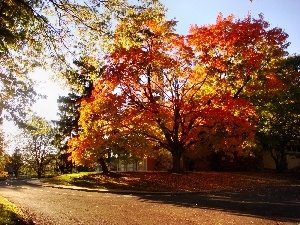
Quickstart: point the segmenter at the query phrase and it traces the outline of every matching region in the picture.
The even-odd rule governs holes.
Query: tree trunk
[[[99,160],[100,164],[102,168],[103,173],[107,174],[108,173],[109,173],[108,167],[107,167],[103,157],[102,156]]]
[[[286,153],[283,151],[281,151],[280,157],[277,162],[276,165],[276,171],[279,173],[283,173],[287,168],[287,164]]]
[[[43,178],[42,177],[42,172],[40,171],[37,172],[38,178],[39,179]]]
[[[181,167],[181,160],[182,154],[181,154],[177,152],[176,153],[172,153],[173,165],[173,166],[171,170],[172,173],[182,173],[183,171]]]
[[[40,178],[41,180],[43,173],[43,168],[41,164],[42,163],[38,163],[36,172],[39,180]]]
[[[19,178],[19,171],[18,170],[14,170],[15,178]]]
[[[273,150],[270,150],[271,156],[272,157],[274,161],[276,166],[276,170],[278,173],[282,173],[283,172],[287,169],[287,165],[286,152],[284,148],[282,148],[279,150],[274,149],[275,153],[274,155]]]

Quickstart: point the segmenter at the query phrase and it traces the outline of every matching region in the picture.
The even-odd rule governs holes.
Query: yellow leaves
[[[207,73],[205,72],[207,72],[204,66],[200,64],[198,64],[194,66],[189,78],[190,80],[194,80],[196,81],[203,82],[207,77]]]
[[[171,32],[175,24],[175,21],[166,21],[164,14],[164,9],[156,3],[156,7],[146,8],[141,11],[132,9],[127,12],[128,16],[119,20],[114,35],[115,50],[119,48],[123,48],[127,50],[135,46],[139,47],[148,45],[148,41],[164,36]]]

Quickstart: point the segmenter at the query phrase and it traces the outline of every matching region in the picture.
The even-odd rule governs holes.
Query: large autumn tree
[[[106,64],[102,69],[102,76],[97,80],[91,97],[81,102],[79,125],[83,128],[79,136],[70,140],[69,144],[73,159],[79,161],[92,160],[104,154],[107,147],[121,146],[131,153],[140,157],[153,154],[161,149],[165,149],[171,153],[173,160],[173,172],[181,171],[180,161],[183,154],[189,151],[201,151],[201,142],[209,143],[209,148],[213,151],[222,150],[226,152],[241,151],[254,136],[254,125],[257,118],[254,107],[246,97],[258,91],[262,84],[268,80],[268,76],[274,69],[275,64],[285,53],[287,35],[280,28],[271,28],[261,15],[257,20],[248,15],[245,19],[234,20],[233,15],[224,19],[220,13],[215,24],[202,26],[192,26],[188,35],[179,35],[174,32],[175,22],[166,20],[163,15],[154,18],[148,17],[144,13],[140,13],[127,20],[120,21],[114,36],[115,46],[113,52],[105,57]]]

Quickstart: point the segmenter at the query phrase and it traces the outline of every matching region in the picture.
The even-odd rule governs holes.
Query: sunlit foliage
[[[79,136],[70,140],[69,144],[73,159],[79,162],[87,160],[94,160],[103,155],[106,148],[116,146],[123,147],[133,154],[140,156],[152,155],[161,149],[167,149],[173,156],[173,171],[179,172],[181,155],[188,151],[201,151],[197,145],[201,141],[206,143],[212,151],[242,151],[248,141],[253,141],[257,116],[254,105],[247,98],[265,86],[275,67],[276,63],[285,53],[287,35],[279,28],[269,28],[269,24],[261,16],[257,19],[253,19],[250,15],[243,19],[234,20],[233,15],[224,19],[220,13],[215,24],[202,26],[192,26],[188,35],[179,35],[174,32],[176,21],[167,21],[164,16],[152,18],[146,13],[138,13],[130,19],[119,21],[114,37],[115,46],[113,51],[105,57],[106,64],[102,68],[102,76],[96,81],[92,95],[81,102],[79,125],[83,128]]]

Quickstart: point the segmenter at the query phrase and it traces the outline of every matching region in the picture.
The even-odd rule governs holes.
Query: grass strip
[[[22,212],[12,203],[3,197],[0,196],[0,225],[13,225],[17,224],[21,225],[25,225],[27,224],[25,220],[24,221],[24,216]]]

